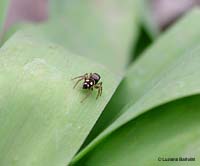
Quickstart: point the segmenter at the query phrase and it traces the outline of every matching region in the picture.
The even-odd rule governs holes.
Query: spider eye
[[[88,88],[88,84],[86,83],[83,84],[83,89],[87,89]]]

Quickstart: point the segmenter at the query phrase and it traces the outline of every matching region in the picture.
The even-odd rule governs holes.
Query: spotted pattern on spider
[[[99,81],[101,78],[99,74],[95,73],[91,73],[89,74],[88,73],[84,74],[84,75],[73,78],[72,80],[78,79],[74,86],[74,88],[77,86],[80,81],[84,80],[83,84],[82,85],[82,89],[88,89],[89,91],[85,98],[82,98],[84,99],[80,102],[82,102],[91,94],[91,90],[92,92],[94,88],[98,90],[97,96],[96,99],[98,99],[98,97],[102,95],[102,82],[99,82]]]

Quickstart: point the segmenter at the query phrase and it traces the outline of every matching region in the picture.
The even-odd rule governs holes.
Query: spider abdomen
[[[101,78],[99,74],[95,73],[94,73],[90,76],[90,80],[91,79],[95,81],[95,84],[97,84],[100,79]]]

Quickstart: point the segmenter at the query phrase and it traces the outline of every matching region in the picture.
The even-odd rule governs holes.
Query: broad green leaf
[[[117,0],[107,1],[97,1],[89,0],[85,1],[77,0],[73,1],[69,0],[65,0],[55,1],[55,0],[50,3],[52,10],[52,16],[49,21],[45,24],[38,26],[40,33],[38,34],[45,36],[49,40],[57,43],[63,46],[75,54],[88,57],[106,66],[111,70],[121,76],[126,68],[130,58],[130,54],[132,47],[135,43],[137,38],[139,27],[138,12],[135,0],[115,1]]]
[[[1,45],[1,40],[3,33],[3,29],[4,25],[7,12],[8,8],[9,0],[1,0],[0,3],[0,43]]]
[[[143,26],[146,32],[151,39],[153,39],[157,37],[159,33],[159,28],[155,21],[153,17],[152,6],[152,1],[146,0],[138,0],[139,12],[140,19],[141,23]]]
[[[140,29],[138,36],[138,39],[135,45],[134,46],[134,47],[131,59],[130,60],[129,65],[130,65],[137,60],[148,47],[154,42],[153,40],[143,26],[141,26]]]
[[[75,160],[77,160],[83,156],[104,138],[117,129],[128,122],[144,112],[170,101],[186,96],[200,93],[200,54],[200,33],[198,29],[200,28],[200,23],[197,21],[200,15],[200,11],[196,10],[188,16],[167,33],[150,48],[136,64],[131,67],[124,81],[118,90],[117,98],[114,96],[120,104],[124,104],[129,101],[131,101],[119,112],[118,108],[120,105],[115,103],[117,107],[109,108],[112,112],[108,115],[108,111],[98,124],[104,125],[114,121],[110,126],[106,129],[86,148],[79,154]],[[187,32],[183,30],[187,28]],[[116,116],[113,116],[115,111]],[[96,127],[100,128],[100,125]]]
[[[200,153],[200,105],[200,95],[190,97],[172,102],[154,109],[140,116],[129,123],[125,125],[119,130],[116,131],[108,137],[101,143],[90,153],[80,162],[75,165],[86,166],[108,166],[134,166],[167,166],[171,165],[178,166],[196,166],[200,165],[200,159],[199,161]],[[183,158],[195,158],[195,161],[158,161],[159,156],[161,160],[161,158],[167,158],[171,157],[176,158],[182,157]]]
[[[9,29],[3,33],[2,39],[0,44],[1,44],[2,47],[4,43],[11,37],[13,37],[11,36],[19,30],[24,29],[24,25],[21,23],[17,23],[19,24],[15,24],[9,27]]]
[[[114,75],[104,67],[88,59],[74,55],[57,45],[51,43],[36,35],[37,33],[21,31],[15,34],[0,50],[0,128],[0,166],[26,166],[30,165],[45,166],[56,166],[54,165],[64,166],[68,163],[80,147],[86,137],[106,105],[119,82]],[[80,102],[88,92],[81,89],[81,84],[75,89],[72,88],[75,82],[70,79],[88,72],[96,72],[101,75],[103,83],[103,94],[97,101],[95,98],[97,93],[94,91],[82,104]]]
[[[90,135],[89,141],[93,138],[104,129],[113,121],[123,113],[122,109],[126,105],[132,105],[142,98],[150,92],[157,84],[160,81],[165,77],[167,72],[171,71],[175,63],[179,67],[180,58],[183,58],[185,54],[194,48],[200,45],[200,22],[198,21],[200,16],[200,10],[195,10],[187,16],[159,38],[147,51],[145,51],[141,58],[136,61],[130,68],[124,79],[120,85],[98,121]],[[183,71],[189,67],[186,62],[182,63],[186,63],[186,67],[183,67]],[[174,73],[178,77],[179,73]],[[170,94],[168,95],[175,95],[174,93]],[[187,85],[191,87],[191,84]],[[125,111],[128,109],[123,109]],[[193,66],[193,64],[190,65]]]

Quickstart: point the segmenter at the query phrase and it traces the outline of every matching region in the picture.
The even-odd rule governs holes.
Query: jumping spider
[[[82,89],[86,89],[90,90],[83,100],[80,102],[82,102],[90,95],[92,90],[94,89],[92,88],[98,89],[98,93],[97,94],[96,99],[98,99],[98,97],[102,95],[102,82],[99,82],[100,78],[101,78],[99,74],[95,73],[91,73],[89,74],[88,73],[84,74],[84,75],[73,78],[72,80],[78,79],[73,88],[75,88],[81,80],[84,80],[82,87]]]

